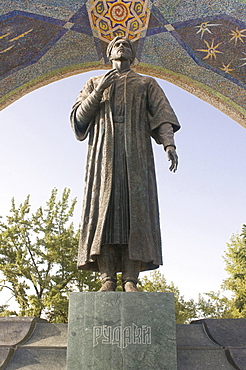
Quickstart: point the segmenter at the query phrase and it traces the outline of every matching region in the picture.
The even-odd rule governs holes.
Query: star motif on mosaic
[[[209,22],[203,22],[199,25],[194,27],[199,29],[198,30],[196,33],[197,34],[201,33],[201,39],[202,39],[206,31],[207,32],[209,33],[212,34],[211,30],[208,28],[211,27],[219,26],[222,24],[212,24]]]
[[[88,35],[95,44],[98,59],[107,63],[105,52],[108,43],[116,36],[125,36],[134,41],[137,49],[137,60],[141,62],[143,47],[145,38],[155,37],[159,34],[169,32],[169,37],[173,37],[198,65],[219,74],[235,83],[245,87],[246,81],[246,75],[245,71],[246,59],[245,39],[246,35],[246,24],[225,14],[194,19],[182,22],[170,23],[158,10],[151,0],[86,0],[81,8],[68,19],[64,20],[16,10],[0,16],[0,53],[1,57],[0,74],[1,78],[35,63],[68,32],[75,32]]]
[[[234,40],[235,41],[235,45],[236,45],[238,40],[240,40],[243,44],[244,42],[243,37],[246,37],[246,35],[242,33],[246,31],[246,29],[239,30],[238,26],[237,28],[236,26],[236,30],[231,30],[231,34],[232,36],[230,40],[230,41]]]
[[[0,51],[0,55],[1,54],[5,53],[10,50],[15,46],[13,45],[5,49]]]
[[[0,16],[0,53],[1,57],[0,70],[0,74],[1,78],[35,63],[68,31],[62,27],[65,23],[63,20],[53,19],[49,17],[42,16],[31,13],[20,11],[13,11]]]
[[[229,73],[233,71],[236,69],[229,68],[232,62],[231,62],[226,65],[222,62],[223,67],[220,67],[220,69],[226,73],[231,74]]]
[[[176,29],[172,34],[175,38],[175,33],[178,33],[177,41],[187,50],[193,60],[201,66],[214,72],[219,74],[233,82],[245,88],[246,80],[245,65],[246,67],[246,44],[245,40],[246,34],[246,23],[225,14],[221,14],[213,17],[209,16],[201,19],[201,18],[188,21],[183,24],[179,22],[171,25]]]
[[[207,55],[202,59],[207,59],[209,58],[214,59],[212,58],[216,59],[216,54],[219,53],[223,54],[224,53],[218,50],[217,49],[221,43],[221,42],[216,45],[214,45],[214,38],[211,43],[211,46],[205,39],[204,41],[207,47],[207,49],[197,49],[197,51],[199,51],[207,53]]]
[[[246,57],[244,58],[240,58],[240,60],[245,61],[245,64],[244,62],[241,66],[240,64],[240,67],[245,66],[246,66]],[[245,52],[244,52],[243,53],[245,56],[246,54]]]
[[[28,34],[33,31],[33,28],[17,36],[12,39],[9,40],[9,42],[12,42],[24,37]]]
[[[0,36],[0,40],[10,35],[10,32],[9,32],[5,34]]]
[[[9,38],[8,36],[12,35],[9,32],[0,36],[0,40],[6,38],[8,37],[8,44],[9,43],[11,43],[20,39],[21,38],[23,38],[31,32],[33,31],[33,28],[23,33],[18,34],[18,35],[12,38]],[[0,51],[0,54],[4,53],[10,50],[14,47],[16,46],[14,45],[12,45],[10,46],[5,49]]]

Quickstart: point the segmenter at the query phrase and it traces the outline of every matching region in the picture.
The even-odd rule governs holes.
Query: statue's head
[[[107,48],[106,54],[109,60],[112,61],[114,58],[114,53],[119,46],[120,48],[121,41],[123,45],[128,46],[126,47],[130,49],[129,57],[131,65],[132,64],[135,58],[135,50],[133,44],[127,37],[117,36],[109,43],[109,44]]]

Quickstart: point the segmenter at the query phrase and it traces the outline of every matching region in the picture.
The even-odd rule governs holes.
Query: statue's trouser
[[[100,273],[101,273],[101,279],[104,284],[107,280],[112,281],[116,283],[117,266],[119,266],[119,257],[121,261],[122,273],[122,280],[123,286],[126,282],[130,281],[137,284],[139,274],[141,266],[141,262],[139,261],[129,259],[128,246],[110,245],[103,245],[101,249],[101,253],[97,260]]]

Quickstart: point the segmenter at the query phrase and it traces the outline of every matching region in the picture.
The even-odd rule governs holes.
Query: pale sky
[[[176,143],[179,156],[179,168],[175,174],[169,172],[165,153],[161,147],[153,143],[155,155],[162,232],[164,265],[161,269],[169,284],[172,280],[186,299],[197,299],[199,293],[219,290],[222,282],[227,276],[222,256],[233,233],[241,232],[242,224],[246,222],[246,193],[245,189],[246,177],[246,130],[221,112],[181,89],[163,80],[158,80],[166,94],[180,121],[182,128],[176,135]],[[76,140],[70,127],[69,118],[70,110],[85,81],[90,77],[103,72],[93,71],[61,80],[39,89],[17,101],[0,113],[0,156],[1,160],[0,215],[5,216],[11,207],[11,199],[14,195],[18,206],[30,193],[33,212],[48,200],[52,188],[57,187],[60,195],[64,187],[72,188],[72,197],[78,197],[74,221],[79,224],[82,205],[84,171],[87,147],[87,142],[80,142]],[[4,304],[5,297],[0,293],[0,303]]]

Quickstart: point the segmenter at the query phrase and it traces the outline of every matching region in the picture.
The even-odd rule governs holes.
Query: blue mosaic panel
[[[246,32],[246,26],[243,22],[224,14],[196,19],[170,24],[157,7],[151,4],[151,14],[146,7],[149,2],[139,1],[131,2],[127,1],[123,2],[112,0],[108,2],[90,0],[79,9],[67,22],[54,18],[26,12],[15,11],[0,17],[0,53],[2,60],[0,68],[0,76],[3,77],[37,61],[68,31],[77,32],[91,36],[95,43],[99,60],[103,58],[106,63],[105,51],[108,43],[117,32],[128,32],[134,42],[137,52],[137,59],[141,62],[141,53],[143,41],[147,37],[167,32],[171,34],[197,64],[223,76],[241,87],[245,87],[246,81],[246,50],[245,46]],[[147,27],[146,32],[136,30],[132,33],[131,26],[134,19]],[[106,29],[99,27],[102,22],[107,25]],[[125,13],[120,13],[123,4],[125,8]],[[100,28],[97,34],[95,32],[96,25]],[[91,29],[92,20],[93,24]]]
[[[70,29],[77,32],[86,34],[90,36],[92,36],[92,31],[90,25],[89,19],[86,7],[85,5],[82,7],[70,18],[69,23],[71,24],[71,28]]]
[[[165,32],[169,32],[173,36],[192,58],[197,64],[223,76],[238,85],[244,88],[246,87],[246,45],[244,41],[246,38],[246,24],[239,20],[225,14],[221,14],[217,16],[194,19],[187,21],[170,24],[163,16],[157,8],[153,6],[149,26],[146,37]]]
[[[0,71],[0,75],[2,78],[13,72],[26,66],[34,63],[42,57],[53,44],[62,37],[67,30],[62,27],[65,22],[54,19],[48,17],[44,17],[28,13],[18,11],[14,11],[0,18],[0,52],[1,58]]]
[[[240,86],[245,87],[246,81],[246,76],[245,72],[246,66],[246,45],[244,41],[246,38],[246,25],[240,21],[227,15],[220,15],[217,16],[194,20],[177,24],[173,24],[175,31],[173,35],[199,65],[209,69],[229,79]]]

